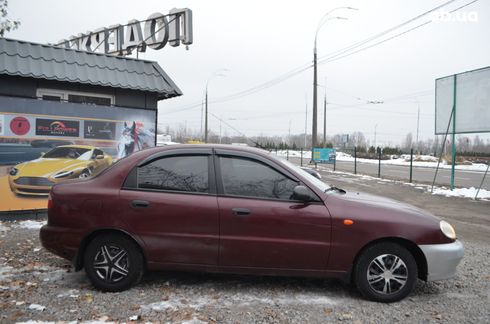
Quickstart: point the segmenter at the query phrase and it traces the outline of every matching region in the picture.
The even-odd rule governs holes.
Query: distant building
[[[179,144],[181,143],[173,142],[172,143],[171,136],[172,135],[161,134],[157,134],[157,146],[162,146]]]

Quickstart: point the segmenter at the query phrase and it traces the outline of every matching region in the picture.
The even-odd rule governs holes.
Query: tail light
[[[48,196],[48,203],[47,205],[48,211],[54,207],[54,203],[52,199],[51,192],[50,192]]]

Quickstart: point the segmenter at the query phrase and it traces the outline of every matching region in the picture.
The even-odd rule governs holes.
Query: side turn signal
[[[354,222],[353,221],[349,219],[345,219],[343,222],[344,225],[353,225]]]

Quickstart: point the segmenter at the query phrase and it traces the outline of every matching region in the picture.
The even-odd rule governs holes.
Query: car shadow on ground
[[[354,285],[347,283],[339,279],[311,278],[276,276],[261,276],[228,274],[161,271],[157,272],[147,272],[139,285],[142,288],[171,287],[176,290],[183,289],[195,289],[204,293],[209,292],[219,291],[225,294],[233,294],[238,292],[249,293],[267,292],[273,294],[278,294],[291,295],[299,293],[304,294],[321,295],[326,297],[344,299],[353,299],[358,300],[363,298]],[[437,283],[428,283],[418,280],[414,291],[410,294],[409,298],[441,294],[441,289]]]

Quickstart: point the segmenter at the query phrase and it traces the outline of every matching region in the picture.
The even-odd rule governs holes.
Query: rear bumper
[[[460,241],[456,241],[448,244],[419,245],[425,256],[427,261],[428,271],[427,281],[437,281],[451,278],[455,276],[457,267],[464,255],[464,249],[463,245]]]
[[[57,227],[48,225],[44,225],[40,230],[40,240],[44,248],[53,253],[74,263],[76,258],[77,254],[81,241],[82,236],[80,232],[68,230],[67,228]]]

